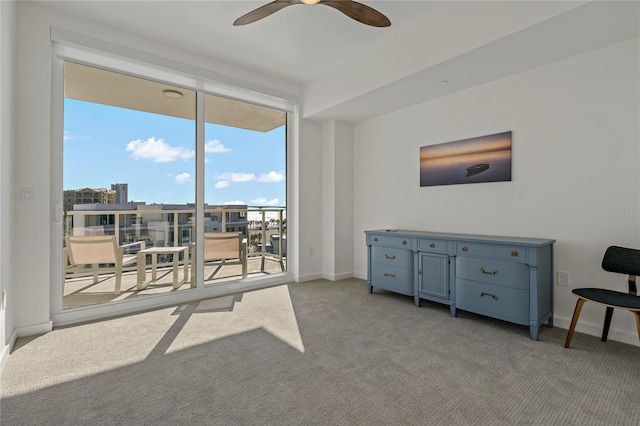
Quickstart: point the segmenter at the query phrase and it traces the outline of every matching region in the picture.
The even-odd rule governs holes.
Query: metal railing
[[[64,236],[73,235],[115,235],[118,245],[141,241],[145,241],[147,247],[178,246],[191,245],[195,243],[195,208],[179,209],[101,210],[76,210],[66,212],[64,220]],[[280,263],[281,271],[285,271],[286,245],[286,209],[282,207],[258,207],[236,208],[217,207],[205,209],[204,232],[242,232],[247,241],[249,258],[261,257],[261,271],[265,272],[265,260],[274,260]],[[159,260],[158,267],[169,263]],[[258,219],[250,219],[251,215]]]

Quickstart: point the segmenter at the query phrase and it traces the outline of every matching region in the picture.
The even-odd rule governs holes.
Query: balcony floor
[[[189,274],[187,281],[177,289],[173,289],[173,279],[171,266],[158,267],[157,280],[139,292],[136,288],[137,280],[137,274],[135,270],[123,273],[121,285],[121,291],[119,295],[114,294],[115,284],[115,277],[113,273],[108,273],[99,276],[99,282],[94,285],[92,276],[66,279],[64,287],[63,304],[63,309],[67,309],[105,303],[113,301],[128,300],[149,295],[162,294],[191,289],[191,275]],[[217,264],[205,264],[204,274],[205,280],[205,286],[211,286],[219,283],[242,279],[241,274],[241,265],[223,265],[211,280],[206,280],[218,266]],[[247,261],[248,278],[282,272],[278,259],[266,257],[264,263],[264,272],[261,268],[262,257],[250,257]],[[182,264],[179,269],[179,280],[183,278]],[[147,268],[147,279],[150,279],[150,269]],[[283,260],[286,268],[286,259]]]

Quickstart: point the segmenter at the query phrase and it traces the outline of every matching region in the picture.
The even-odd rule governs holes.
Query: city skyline
[[[113,183],[128,183],[129,201],[163,204],[186,204],[195,202],[195,121],[179,118],[65,98],[63,190],[87,188],[110,188]],[[253,206],[286,206],[286,160],[285,125],[265,133],[261,132],[205,123],[205,203],[211,205],[243,204]]]

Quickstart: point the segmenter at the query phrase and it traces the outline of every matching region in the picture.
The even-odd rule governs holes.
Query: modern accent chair
[[[209,232],[204,234],[204,260],[205,264],[209,262],[218,262],[218,265],[206,280],[211,280],[218,271],[225,265],[229,265],[238,264],[242,266],[242,278],[247,278],[247,254],[246,241],[240,232]]]
[[[87,264],[92,266],[94,284],[98,282],[99,273],[115,271],[115,294],[120,294],[122,274],[123,266],[129,265],[136,262],[137,258],[137,254],[124,254],[125,249],[136,246],[140,246],[139,250],[145,249],[145,241],[140,241],[118,246],[114,235],[103,235],[99,236],[69,236],[64,240],[66,241],[65,272],[76,272]],[[100,265],[113,264],[113,268]]]
[[[637,293],[636,277],[640,275],[640,250],[611,246],[606,249],[602,262],[602,267],[605,271],[629,275],[628,283],[629,289],[628,293],[599,288],[577,288],[572,291],[578,298],[564,347],[569,347],[583,304],[587,301],[606,306],[603,332],[601,340],[606,342],[614,308],[628,310],[635,315],[639,338],[640,338],[640,297]]]

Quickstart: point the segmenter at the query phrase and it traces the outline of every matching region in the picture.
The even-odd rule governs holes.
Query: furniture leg
[[[151,281],[154,282],[157,280],[157,253],[153,253],[151,254],[152,262],[152,276]]]
[[[570,327],[568,331],[567,336],[564,347],[569,348],[571,340],[573,336],[576,325],[583,305],[586,300],[579,298],[576,304]]]
[[[420,307],[420,300],[419,296],[415,295],[417,296],[414,296],[414,303],[416,307]]]
[[[137,253],[137,289],[138,291],[142,290],[142,285],[146,278],[146,257],[144,253]]]
[[[609,330],[611,322],[614,309],[613,307],[607,305],[606,309],[604,322],[603,331],[601,339],[602,342],[606,342],[607,340]]]
[[[455,306],[456,305],[450,305],[450,314],[452,317],[456,317],[457,315],[457,310]]]
[[[115,267],[116,272],[115,281],[116,279],[115,286],[115,294],[118,295],[120,294],[121,290],[122,268],[123,269],[122,263],[119,261],[117,261]]]
[[[638,332],[639,340],[640,338],[640,312],[634,312],[635,316],[636,316],[636,320]]]
[[[539,328],[539,326],[537,325],[530,325],[530,336],[531,340],[536,341],[538,340]]]
[[[173,260],[173,288],[176,289],[180,286],[179,280],[179,255],[176,251],[172,254]]]

